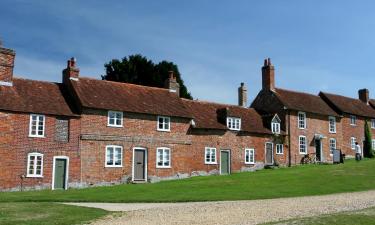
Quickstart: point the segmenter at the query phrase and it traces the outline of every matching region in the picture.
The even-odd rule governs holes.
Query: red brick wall
[[[329,133],[329,125],[328,116],[323,115],[319,115],[311,113],[306,113],[306,119],[307,127],[304,129],[298,129],[298,111],[291,111],[290,116],[290,132],[291,158],[292,164],[299,164],[301,160],[304,155],[299,153],[299,136],[301,135],[306,136],[308,142],[307,149],[307,153],[314,153],[316,152],[315,148],[314,137],[315,134],[321,134],[327,138],[322,139],[323,160],[328,161],[332,161],[332,157],[329,150],[329,138],[336,138],[336,145],[338,149],[342,148],[343,141],[341,132],[342,130],[342,122],[339,117],[336,117],[336,133]]]
[[[269,137],[265,137],[247,134],[245,135],[230,131],[200,130],[196,130],[192,131],[190,128],[189,119],[175,118],[171,117],[171,132],[161,132],[156,129],[157,124],[155,115],[146,115],[130,113],[124,113],[123,127],[117,128],[107,126],[107,111],[95,110],[84,110],[82,117],[82,133],[91,137],[81,141],[82,173],[83,181],[89,184],[106,183],[116,183],[123,182],[127,179],[132,176],[132,166],[133,148],[138,147],[147,148],[148,168],[147,167],[148,177],[171,177],[179,174],[190,175],[194,172],[199,171],[209,172],[213,170],[219,170],[219,163],[215,165],[206,165],[204,162],[204,155],[205,147],[213,147],[217,148],[217,162],[220,162],[220,150],[231,150],[231,167],[232,171],[239,171],[245,167],[252,167],[244,164],[244,148],[255,148],[256,162],[264,162],[264,148],[265,142],[271,140]],[[119,168],[113,168],[105,167],[105,149],[106,145],[118,145],[123,147],[123,166]],[[167,147],[171,149],[171,168],[156,168],[156,149],[159,147]],[[284,155],[275,155],[275,160],[281,163],[285,163],[287,150],[284,146]]]
[[[43,159],[43,178],[25,178],[22,185],[26,188],[31,187],[51,187],[52,178],[53,156],[68,156],[70,161],[69,164],[69,176],[68,181],[72,184],[76,184],[80,182],[80,163],[78,147],[79,141],[80,126],[78,118],[70,119],[69,142],[67,143],[56,142],[54,139],[55,135],[55,126],[56,118],[53,116],[46,116],[45,133],[45,138],[33,138],[29,137],[29,130],[30,114],[16,113],[0,112],[0,180],[0,189],[19,189],[21,185],[21,180],[20,175],[27,175],[27,153],[36,152],[44,154]]]

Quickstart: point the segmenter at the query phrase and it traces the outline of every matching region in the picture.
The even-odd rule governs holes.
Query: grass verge
[[[16,192],[0,193],[0,202],[25,202],[29,201],[50,202],[175,202],[198,201],[244,200],[277,198],[286,197],[320,195],[345,192],[365,191],[366,190],[375,189],[375,160],[365,160],[358,163],[351,160],[344,164],[336,165],[310,165],[253,172],[233,174],[229,176],[219,176],[197,177],[189,179],[170,181],[166,181],[154,184],[119,185],[108,187],[101,187],[82,189],[73,189],[66,191],[52,191],[48,190],[40,191]]]
[[[17,203],[0,203],[0,224],[5,225],[19,225],[23,224],[34,225],[52,225],[56,224],[63,225],[79,224],[83,224],[106,215],[110,213],[104,210],[91,208],[71,206],[55,203],[37,203],[29,202],[23,203],[19,202]]]

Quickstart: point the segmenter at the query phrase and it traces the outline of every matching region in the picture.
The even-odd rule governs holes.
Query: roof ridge
[[[135,86],[139,87],[144,88],[154,89],[164,91],[169,91],[169,89],[158,87],[149,86],[138,84],[136,84],[124,82],[115,81],[103,80],[98,79],[89,77],[84,77],[80,76],[80,78],[78,80],[83,78],[84,79],[99,81],[107,82],[110,83],[114,83],[120,85],[124,85]]]
[[[321,91],[321,93],[325,94],[332,95],[345,98],[358,101],[362,103],[364,103],[359,99],[355,98],[346,96],[343,95],[330,93]]]
[[[319,97],[319,95],[316,95],[314,94],[301,91],[290,90],[288,89],[280,88],[276,88],[276,90],[280,90],[285,91],[296,93],[310,95],[310,96]],[[276,92],[277,94],[277,91]]]
[[[44,83],[53,84],[61,84],[63,83],[57,82],[48,81],[40,80],[36,80],[27,78],[19,77],[13,77],[13,79],[18,80],[22,80],[36,82]]]
[[[248,107],[244,107],[232,104],[222,103],[215,102],[211,101],[203,100],[196,100],[192,99],[194,100],[182,98],[180,98],[184,101],[188,101],[204,104],[212,104],[225,106],[236,107],[246,109],[253,109],[255,108]]]

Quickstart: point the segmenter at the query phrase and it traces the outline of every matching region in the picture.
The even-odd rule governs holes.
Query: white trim
[[[227,121],[226,119],[228,129],[231,130],[240,131],[241,129],[241,118],[235,117],[227,117]],[[237,120],[238,122],[238,128],[235,126],[236,122]],[[229,122],[231,119],[231,123],[232,127],[229,126]]]
[[[108,168],[114,168],[123,167],[123,157],[124,159],[123,152],[123,147],[119,145],[106,145],[105,150],[105,167]],[[113,148],[113,165],[107,165],[107,152],[108,148]],[[120,148],[121,150],[121,164],[119,165],[115,165],[115,150],[116,148]]]
[[[297,125],[299,129],[306,129],[307,127],[307,122],[306,113],[304,112],[299,111],[297,115],[297,123],[298,123]],[[300,121],[303,121],[301,120],[300,119],[300,115],[303,115],[304,119],[303,122],[304,126],[302,127],[300,127]]]
[[[204,160],[205,164],[212,165],[218,164],[217,163],[217,149],[213,147],[205,147],[204,156]],[[215,162],[208,162],[206,159],[206,154],[207,150],[210,150],[210,152],[213,148],[215,152]],[[210,154],[211,157],[209,158],[212,158],[211,153]]]
[[[271,142],[265,142],[264,149],[265,154],[263,155],[265,156],[264,159],[265,165],[273,165],[274,163],[274,144]],[[272,162],[271,164],[267,164],[266,159],[267,161],[267,144],[271,144],[272,148]]]
[[[336,138],[330,138],[329,141],[329,148],[331,156],[333,153],[331,147],[331,141],[334,140],[335,145],[335,149],[337,149],[337,142]]]
[[[26,177],[33,178],[41,178],[43,177],[43,173],[44,155],[42,153],[36,152],[32,152],[27,154],[27,166]],[[35,174],[36,170],[36,166],[37,158],[39,155],[41,158],[41,174]],[[33,160],[33,174],[31,174],[29,173],[30,161],[30,156],[32,156],[36,157],[35,160],[34,162]]]
[[[244,160],[246,165],[254,165],[256,160],[255,159],[255,149],[253,148],[245,148],[245,160]],[[246,153],[247,151],[251,152],[252,150],[253,154],[253,162],[249,161],[250,162],[246,162]],[[250,161],[250,156],[249,159]]]
[[[227,174],[231,174],[231,151],[229,150],[220,150],[220,159],[219,172],[220,176],[222,174],[221,169],[221,152],[228,152],[229,157],[228,158],[228,165],[229,173]]]
[[[299,153],[300,155],[304,155],[308,154],[308,146],[307,148],[308,144],[307,137],[303,135],[300,135],[298,138],[298,145]],[[305,152],[301,152],[301,147],[300,149],[301,144],[300,143],[300,139],[302,136],[305,140]]]
[[[276,151],[276,155],[283,155],[284,153],[284,151],[283,144],[276,144],[276,146],[275,150],[276,149],[275,153]],[[278,146],[281,146],[281,153],[278,153],[277,151],[278,147],[277,149]]]
[[[13,86],[13,83],[12,82],[8,82],[0,81],[0,86]]]
[[[162,168],[160,169],[168,168],[166,169],[171,168],[171,149],[167,147],[159,147],[157,148],[156,149],[156,168]],[[169,151],[169,157],[168,162],[169,160],[169,164],[168,166],[164,166],[164,155],[163,156],[163,165],[161,166],[158,165],[158,150],[162,150],[163,151],[163,155],[165,150],[167,150]]]
[[[356,137],[351,137],[350,140],[350,148],[353,150],[355,150],[355,146],[356,146],[355,142],[357,142]]]
[[[136,149],[139,150],[143,150],[145,153],[145,170],[144,174],[145,172],[145,177],[144,181],[147,181],[148,176],[147,169],[148,162],[147,160],[148,156],[147,151],[148,153],[147,148],[141,147],[134,147],[132,151],[132,181],[136,181],[134,179],[134,154]],[[137,181],[139,181],[138,179]]]
[[[329,126],[329,133],[336,133],[337,129],[336,128],[336,123],[337,125],[336,121],[336,117],[332,116],[329,116],[328,120],[329,124],[328,122]],[[334,122],[334,127],[333,125],[334,131],[331,131],[331,118]]]
[[[45,128],[46,120],[46,116],[42,114],[30,114],[29,121],[30,119],[29,124],[29,137],[33,137],[44,138],[45,136]],[[43,131],[42,129],[43,134],[42,135],[38,135],[39,120],[39,116],[42,116],[43,118]],[[32,133],[32,117],[35,116],[37,117],[36,128],[36,133],[34,136]]]
[[[165,116],[157,116],[157,131],[162,131],[169,132],[171,129],[171,117]],[[160,128],[159,127],[159,119],[162,118],[163,120],[163,128]],[[165,129],[164,126],[165,128],[164,124],[166,124],[164,120],[167,119],[168,119],[168,129]]]
[[[115,111],[109,110],[107,113],[107,126],[110,127],[123,127],[123,112],[119,111]],[[119,119],[116,117],[114,119],[115,124],[110,124],[110,113],[114,113],[116,115],[118,113],[122,114],[121,115],[121,119],[120,117],[121,124],[120,125],[116,125],[116,121]]]
[[[66,160],[65,177],[65,186],[64,184],[65,188],[63,189],[67,190],[68,188],[69,171],[69,157],[67,156],[54,156],[53,159],[52,177],[52,190],[55,190],[54,186],[55,172],[55,163],[56,159],[64,159]]]
[[[371,128],[374,129],[375,129],[375,119],[371,119]]]
[[[352,126],[356,126],[357,121],[357,117],[354,115],[350,115],[349,120],[350,118],[350,125]],[[352,118],[354,121],[354,123],[352,123]]]

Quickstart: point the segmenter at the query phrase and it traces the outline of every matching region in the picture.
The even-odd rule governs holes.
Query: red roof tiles
[[[63,85],[56,83],[39,81],[24,79],[17,78],[13,78],[13,86],[0,86],[0,109],[10,111],[20,112],[37,113],[54,115],[71,116],[75,115],[72,111],[63,95]]]
[[[279,99],[288,109],[297,110],[301,111],[314,113],[318,114],[325,115],[337,116],[337,113],[331,108],[330,108],[328,104],[318,96],[306,93],[293,91],[277,88],[276,90],[276,94]]]
[[[339,111],[342,113],[346,113],[361,116],[373,118],[375,118],[375,110],[369,105],[365,103],[358,99],[351,98],[339,95],[321,92],[320,91],[320,96],[327,101],[334,107]]]
[[[188,118],[192,118],[191,112],[182,103],[181,99],[174,93],[169,91],[168,89],[142,86],[133,84],[108,81],[80,77],[78,81],[72,80],[71,81],[73,88],[76,93],[82,107],[100,109],[150,114],[170,116]]]
[[[195,124],[195,128],[210,129],[216,129],[227,130],[226,119],[221,117],[226,116],[223,113],[227,116],[236,117],[241,118],[241,131],[249,132],[254,133],[262,133],[271,134],[272,132],[268,129],[263,126],[263,122],[262,118],[254,109],[241,107],[239,106],[222,104],[200,101],[183,99],[183,103],[189,108],[190,108],[193,114]]]

